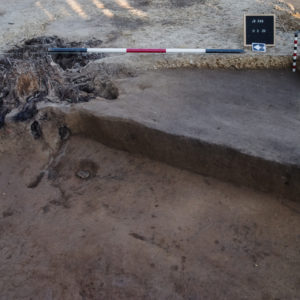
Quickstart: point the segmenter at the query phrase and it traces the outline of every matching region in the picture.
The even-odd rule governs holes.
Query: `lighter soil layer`
[[[5,51],[23,40],[43,35],[58,35],[62,38],[84,42],[89,39],[94,38],[102,40],[101,47],[148,48],[244,48],[244,14],[276,14],[276,47],[268,47],[267,55],[253,55],[249,46],[246,50],[247,54],[228,60],[226,56],[203,60],[202,56],[168,56],[167,60],[163,56],[149,55],[148,60],[142,58],[137,61],[124,55],[113,57],[113,61],[127,65],[131,64],[143,67],[176,67],[191,66],[217,68],[277,68],[291,66],[293,46],[293,36],[295,31],[300,29],[300,15],[299,0],[267,0],[263,1],[251,0],[244,1],[228,0],[143,0],[100,0],[50,0],[13,0],[0,2],[0,52]]]

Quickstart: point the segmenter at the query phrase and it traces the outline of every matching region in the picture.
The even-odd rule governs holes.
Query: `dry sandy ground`
[[[41,141],[36,141],[19,127],[13,131],[9,126],[1,133],[0,224],[0,299],[216,299],[297,299],[300,292],[300,231],[299,204],[278,199],[184,171],[137,156],[111,149],[82,137],[74,136],[62,144],[57,152],[53,150],[55,143],[48,145]],[[87,171],[91,176],[87,179],[81,179],[76,175],[78,171]],[[57,138],[57,131],[52,131],[52,142]],[[45,171],[43,179],[39,175],[41,170]]]
[[[42,35],[51,35],[55,34],[71,40],[84,41],[94,37],[103,41],[102,47],[164,47],[243,48],[243,14],[248,13],[275,13],[277,17],[277,46],[268,50],[268,54],[290,56],[293,49],[293,32],[300,29],[300,7],[299,0],[269,0],[265,1],[255,0],[242,1],[228,0],[172,0],[168,1],[156,0],[66,0],[13,0],[0,3],[0,48],[5,49],[23,40]],[[192,64],[190,56],[185,56],[182,65]],[[117,61],[125,61],[125,56],[120,56]],[[171,65],[175,62],[171,60],[164,64]],[[276,66],[279,62],[272,62],[268,64]],[[154,60],[159,56],[151,56]]]
[[[49,116],[38,115],[48,124],[43,130],[44,139],[34,140],[30,133],[30,123],[5,126],[0,132],[0,299],[264,299],[297,299],[300,293],[300,208],[298,204],[227,184],[137,156],[111,149],[81,136],[74,136],[61,142],[56,125],[63,121],[47,122]],[[102,46],[143,47],[242,47],[243,13],[276,13],[278,17],[278,45],[269,52],[276,57],[291,55],[293,32],[299,23],[299,6],[297,1],[244,1],[222,0],[204,1],[114,0],[75,0],[53,1],[14,0],[0,3],[0,43],[3,50],[34,36],[55,34],[76,41],[94,38],[103,40]],[[154,67],[154,56],[150,56],[134,59],[130,56],[106,57],[103,62],[131,62]],[[160,66],[172,65],[172,61],[164,58]],[[253,60],[253,67],[266,66]],[[216,66],[227,66],[216,59]],[[194,64],[184,58],[183,63]],[[229,66],[235,66],[236,61],[231,61]]]

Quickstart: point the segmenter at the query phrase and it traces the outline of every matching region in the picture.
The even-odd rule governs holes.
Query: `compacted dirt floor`
[[[181,170],[131,154],[111,149],[83,137],[60,133],[64,140],[55,152],[54,147],[8,126],[4,128],[1,138],[0,173],[0,299],[298,299],[300,292],[300,204],[280,199]]]

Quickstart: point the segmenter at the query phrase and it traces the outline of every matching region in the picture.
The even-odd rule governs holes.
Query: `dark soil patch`
[[[66,126],[63,126],[59,128],[59,134],[62,141],[66,140],[70,137],[71,133],[70,129]]]
[[[84,67],[92,60],[104,58],[104,54],[61,54],[49,55],[47,49],[51,47],[99,47],[103,42],[99,40],[90,40],[85,43],[71,42],[67,42],[60,38],[55,36],[51,37],[41,37],[35,38],[25,41],[22,46],[16,46],[12,49],[8,51],[8,55],[0,57],[0,129],[4,124],[6,115],[13,109],[18,108],[18,113],[12,118],[16,121],[25,121],[33,118],[37,113],[37,109],[36,104],[41,101],[46,101],[57,102],[66,101],[72,103],[86,102],[93,98],[98,97],[109,99],[116,99],[118,96],[118,89],[107,75],[102,75],[96,70],[93,72],[85,72]]]
[[[132,2],[134,7],[146,7],[151,5],[153,1],[154,0],[133,0]]]
[[[78,176],[80,171],[82,175],[84,172],[89,174],[88,178],[92,178],[96,176],[99,166],[94,162],[88,159],[84,159],[79,162],[78,169],[76,173],[77,177]]]
[[[16,46],[8,52],[12,58],[17,59],[23,59],[42,58],[46,56],[48,48],[55,48],[88,47],[99,47],[103,41],[94,39],[84,42],[86,43],[78,42],[69,42],[62,39],[56,36],[47,37],[44,36],[42,37],[33,38],[24,42],[23,46]],[[56,54],[51,56],[54,62],[58,64],[64,70],[82,67],[88,64],[92,60],[104,58],[104,54],[75,54],[77,55],[69,54]]]
[[[31,131],[32,135],[34,138],[35,139],[40,139],[42,136],[42,130],[40,125],[39,122],[35,121],[31,124]]]
[[[177,7],[181,8],[182,7],[186,7],[191,6],[198,3],[203,4],[207,1],[205,0],[171,0],[171,3],[173,7]]]
[[[139,27],[141,27],[149,24],[148,22],[137,18],[135,18],[129,17],[131,18],[115,16],[113,19],[113,23],[117,28],[122,29],[126,28],[129,29],[135,29],[135,30]]]

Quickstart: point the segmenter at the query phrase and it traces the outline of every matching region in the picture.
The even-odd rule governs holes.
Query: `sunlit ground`
[[[142,10],[138,9],[134,7],[126,0],[103,1],[97,0],[90,0],[83,3],[77,0],[66,0],[64,1],[60,1],[56,4],[52,5],[55,11],[57,11],[57,7],[59,12],[66,16],[70,16],[73,14],[75,14],[82,19],[87,20],[91,14],[100,13],[104,15],[109,18],[115,17],[115,10],[125,9],[124,11],[133,16],[143,18],[147,17],[147,13]],[[35,6],[41,10],[50,21],[54,20],[54,13],[50,11],[52,10],[47,1],[40,0],[35,2]]]
[[[187,48],[239,48],[243,46],[243,17],[245,13],[274,13],[277,17],[277,26],[276,47],[270,49],[270,54],[290,54],[290,36],[296,29],[300,30],[300,0],[294,0],[287,1],[281,0],[251,0],[247,1],[225,0],[208,0],[204,1],[192,0],[187,1],[179,0],[57,0],[50,1],[46,0],[13,0],[6,3],[0,1],[0,49],[8,48],[23,40],[42,35],[56,35],[73,40],[87,40],[94,37],[104,41],[106,46],[120,47]]]

